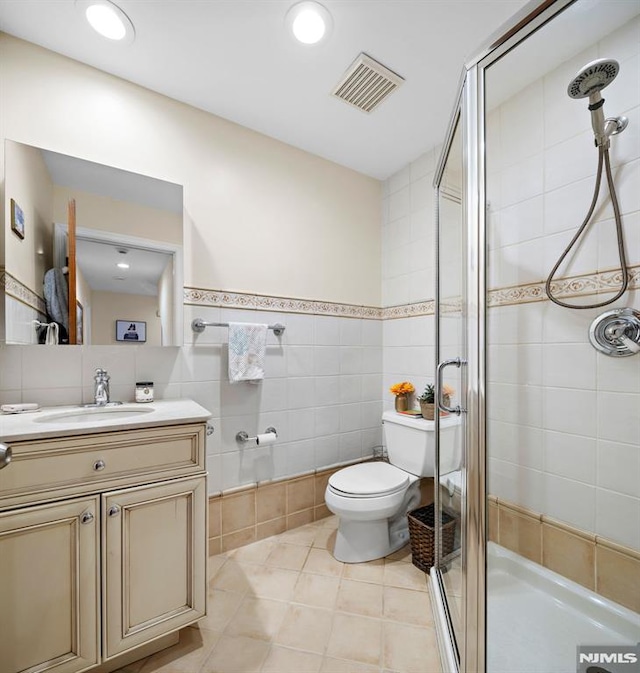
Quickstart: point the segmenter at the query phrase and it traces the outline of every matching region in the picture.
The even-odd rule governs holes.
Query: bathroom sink
[[[35,423],[94,423],[104,421],[122,420],[124,419],[131,420],[149,413],[153,412],[154,408],[136,406],[120,405],[118,406],[92,407],[80,408],[71,408],[67,410],[39,416],[33,419]]]

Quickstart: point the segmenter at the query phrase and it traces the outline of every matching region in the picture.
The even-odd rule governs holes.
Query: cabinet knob
[[[87,524],[93,521],[94,520],[94,516],[92,512],[86,512],[81,515],[80,520],[82,524]]]
[[[108,515],[109,517],[113,517],[117,516],[120,512],[120,507],[116,505],[114,505],[110,507],[108,511]]]
[[[10,464],[12,457],[12,451],[11,447],[5,444],[0,443],[0,470],[6,467]]]
[[[104,461],[100,459],[95,462],[93,468],[95,471],[99,471],[103,470],[106,466],[105,462]]]

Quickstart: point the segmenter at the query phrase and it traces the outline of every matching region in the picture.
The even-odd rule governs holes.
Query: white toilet
[[[420,477],[433,477],[435,454],[434,421],[413,418],[391,411],[383,413],[384,432],[389,462],[367,462],[344,468],[331,476],[325,494],[327,508],[340,518],[333,555],[340,562],[355,563],[385,557],[405,545],[409,539],[407,513],[420,505]],[[455,416],[441,420],[441,436],[446,448],[445,455],[454,456],[459,464],[458,442],[455,437],[460,421]]]

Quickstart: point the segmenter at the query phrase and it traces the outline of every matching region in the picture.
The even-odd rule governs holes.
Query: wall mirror
[[[20,143],[5,140],[5,228],[0,249],[4,292],[4,341],[9,344],[59,344],[176,346],[182,344],[183,242],[183,188],[179,185]]]

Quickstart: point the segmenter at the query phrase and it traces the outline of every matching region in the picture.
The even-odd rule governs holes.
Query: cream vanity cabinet
[[[13,460],[0,472],[0,673],[39,672],[69,673],[95,668],[99,671],[112,669],[148,654],[166,636],[206,615],[207,499],[205,464],[205,422],[200,422],[150,428],[12,441]]]

